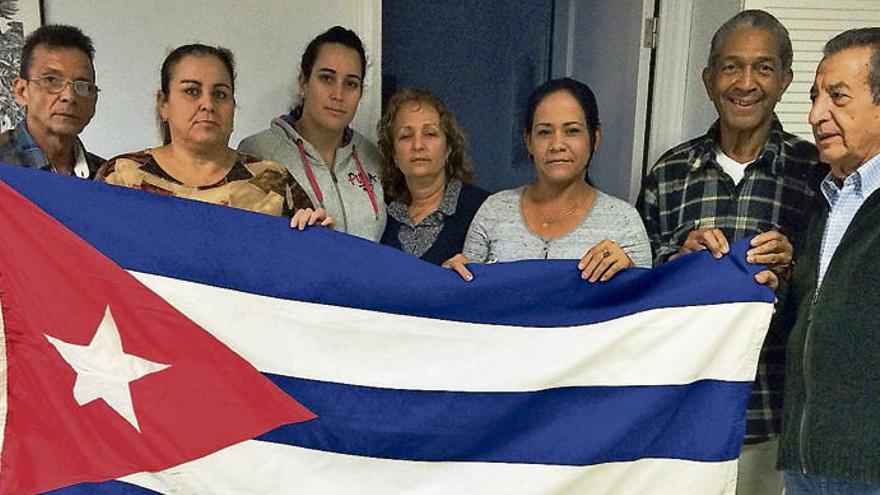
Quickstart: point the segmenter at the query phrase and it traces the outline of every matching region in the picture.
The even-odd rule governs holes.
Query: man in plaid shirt
[[[746,261],[766,265],[770,268],[755,275],[758,282],[775,288],[792,261],[795,243],[805,222],[804,212],[827,169],[818,164],[816,146],[784,131],[774,114],[774,107],[792,80],[792,50],[788,32],[775,17],[763,11],[747,10],[729,19],[713,36],[708,64],[701,75],[719,118],[704,136],[685,142],[664,154],[646,177],[637,205],[651,240],[655,266],[694,251],[708,249],[717,259],[728,252],[728,242],[755,234]],[[747,415],[747,435],[740,459],[736,493],[750,495],[781,494],[783,477],[774,468],[779,433],[784,371],[784,329],[777,329],[772,325],[763,349]]]

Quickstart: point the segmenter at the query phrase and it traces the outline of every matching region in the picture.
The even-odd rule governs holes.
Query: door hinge
[[[644,38],[643,47],[652,49],[656,48],[657,44],[659,25],[659,19],[656,17],[645,18],[644,27]]]

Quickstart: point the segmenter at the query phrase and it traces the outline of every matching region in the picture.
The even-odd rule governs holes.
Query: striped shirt
[[[814,145],[784,131],[775,118],[769,139],[755,161],[746,166],[743,179],[737,184],[723,170],[716,160],[719,124],[715,123],[706,134],[675,147],[662,156],[644,179],[637,207],[645,223],[652,246],[655,266],[668,261],[669,256],[680,250],[689,233],[700,228],[719,228],[730,241],[776,229],[787,235],[797,250],[798,239],[806,221],[805,212],[828,168],[818,164],[818,155]],[[764,441],[779,434],[784,376],[784,329],[777,329],[772,324],[762,351],[748,410],[746,444]]]
[[[853,218],[866,199],[880,187],[880,154],[862,165],[843,180],[842,188],[838,186],[833,176],[829,173],[821,184],[821,190],[829,205],[830,209],[822,238],[818,285],[820,287],[833,256],[841,240]]]

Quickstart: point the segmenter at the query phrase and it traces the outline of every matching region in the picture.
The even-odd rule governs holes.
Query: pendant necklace
[[[577,212],[583,204],[586,197],[583,197],[571,206],[563,211],[554,215],[549,217],[544,215],[538,207],[536,212],[541,220],[541,227],[545,229],[558,222],[563,220]]]

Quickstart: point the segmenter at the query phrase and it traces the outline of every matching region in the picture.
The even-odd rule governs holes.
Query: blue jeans
[[[785,481],[785,495],[880,495],[880,486],[847,481],[816,476],[806,475],[791,471],[785,471],[784,475]]]

